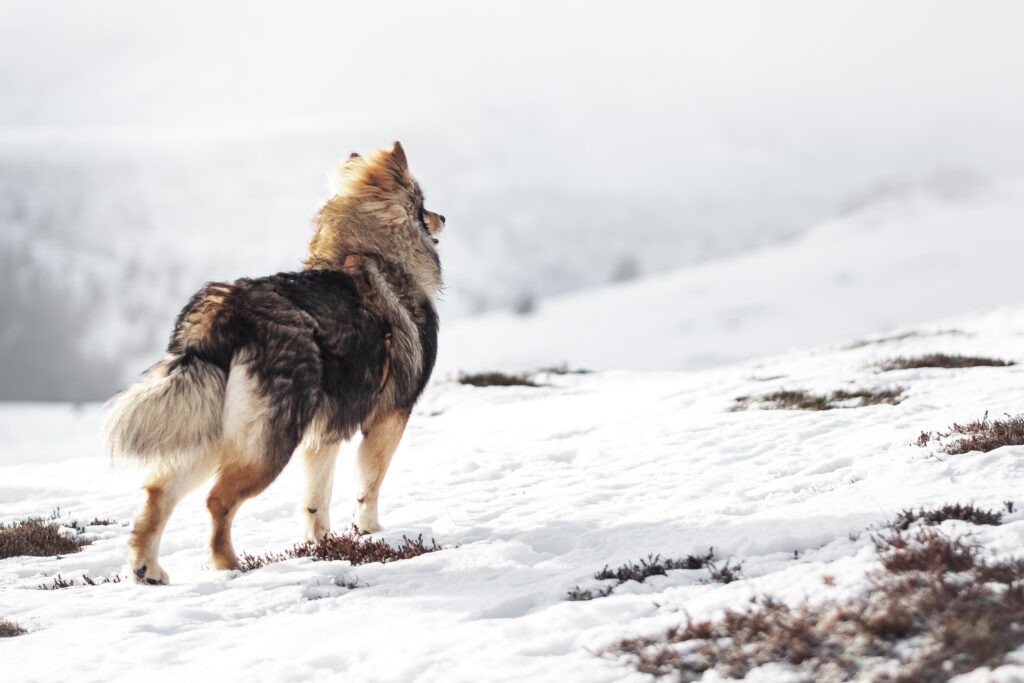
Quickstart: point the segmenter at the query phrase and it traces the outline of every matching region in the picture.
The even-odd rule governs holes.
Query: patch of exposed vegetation
[[[745,409],[755,405],[764,408],[774,409],[818,411],[849,407],[861,407],[881,404],[898,405],[902,400],[904,388],[898,387],[894,389],[880,390],[838,390],[826,395],[816,395],[803,390],[782,390],[762,395],[737,397],[735,410]]]
[[[968,453],[974,451],[987,452],[1003,446],[1024,445],[1024,415],[1012,416],[1007,415],[1006,419],[989,421],[987,411],[983,418],[963,425],[954,423],[947,432],[922,432],[915,442],[916,446],[925,447],[934,442],[939,442],[941,452],[955,455]],[[955,436],[959,437],[947,443],[942,442]]]
[[[470,373],[460,373],[458,377],[459,383],[478,387],[511,386],[521,386],[536,387],[541,386],[525,373],[512,374],[496,372]]]
[[[981,667],[997,667],[1006,662],[1006,656],[1024,644],[1024,559],[995,560],[984,558],[981,546],[965,537],[950,537],[933,528],[919,525],[905,528],[893,523],[871,536],[881,567],[870,575],[869,594],[848,601],[790,606],[762,597],[744,609],[728,610],[717,620],[689,621],[658,636],[623,639],[604,652],[606,656],[625,657],[638,671],[656,675],[674,675],[683,680],[697,680],[710,668],[729,678],[741,678],[757,667],[774,662],[790,664],[807,680],[884,680],[899,683],[937,683]],[[915,521],[924,524],[949,514],[948,519],[977,518],[991,520],[986,514],[965,513],[966,507],[946,506],[935,511],[919,513]]]
[[[460,373],[457,379],[459,383],[479,387],[518,386],[537,387],[548,386],[537,380],[538,376],[545,375],[562,376],[591,374],[591,370],[570,368],[567,363],[556,366],[540,368],[531,372],[509,373],[497,371],[474,373]]]
[[[355,565],[377,562],[384,563],[416,557],[423,554],[444,549],[432,539],[429,546],[423,541],[422,533],[414,540],[404,536],[401,544],[396,547],[390,546],[386,541],[364,537],[354,532],[349,532],[340,535],[332,533],[317,543],[303,543],[279,553],[269,553],[258,556],[243,554],[240,559],[241,571],[249,571],[260,568],[269,564],[295,558],[306,557],[319,561],[343,560]]]
[[[948,520],[958,520],[977,525],[1001,525],[1003,513],[979,508],[971,504],[964,505],[958,503],[944,505],[938,508],[928,509],[920,508],[916,512],[910,509],[905,509],[898,514],[890,525],[897,529],[905,531],[912,525],[919,522],[925,525],[936,525]],[[1010,501],[1005,504],[1008,512],[1012,512],[1013,505]]]
[[[1006,361],[982,357],[939,354],[930,354],[916,357],[898,357],[881,363],[877,366],[883,371],[887,371],[924,368],[944,368],[953,369],[984,366],[993,367],[1002,367],[1015,365],[1014,361]]]
[[[66,579],[59,573],[51,582],[38,585],[38,590],[58,590],[78,586],[91,586],[114,583],[122,583],[122,578],[117,575],[110,577],[101,577],[95,580],[84,573],[80,580],[70,579]]]
[[[608,596],[612,594],[614,590],[614,586],[608,586],[600,588],[590,589],[581,589],[578,585],[568,591],[566,599],[570,601],[587,601]]]
[[[0,559],[17,556],[51,556],[64,555],[77,552],[92,541],[76,536],[69,536],[63,532],[58,522],[41,518],[33,518],[9,524],[0,524]],[[85,530],[76,522],[70,522],[64,526],[69,526],[79,534]]]
[[[632,580],[642,583],[651,576],[666,575],[668,570],[686,569],[693,570],[708,569],[710,582],[729,583],[740,578],[741,563],[730,564],[727,559],[721,566],[714,562],[713,549],[709,549],[706,555],[691,555],[678,559],[667,558],[663,559],[658,555],[650,555],[637,563],[629,562],[612,571],[607,565],[594,575],[594,579],[602,581],[615,580],[614,584],[597,589],[581,589],[578,585],[568,592],[567,599],[574,601],[583,601],[611,595],[615,587]]]
[[[16,623],[5,619],[0,618],[0,638],[7,637],[13,637],[26,634],[28,631]]]

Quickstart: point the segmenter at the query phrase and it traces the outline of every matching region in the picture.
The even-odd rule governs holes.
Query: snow
[[[204,568],[205,513],[201,491],[183,501],[164,536],[162,560],[173,581],[166,589],[121,583],[43,592],[35,587],[54,576],[109,576],[121,570],[130,521],[140,500],[135,473],[111,470],[97,443],[101,409],[9,404],[0,411],[0,522],[60,511],[85,523],[98,515],[121,524],[87,529],[96,542],[73,556],[0,560],[1,614],[33,631],[27,636],[0,641],[0,656],[15,680],[127,680],[159,671],[178,678],[224,676],[262,680],[318,680],[341,676],[356,680],[647,680],[623,664],[594,654],[624,635],[653,634],[686,618],[708,617],[762,594],[788,601],[836,599],[860,594],[877,559],[864,530],[907,508],[964,501],[995,510],[1016,496],[1024,479],[1020,446],[951,457],[912,445],[920,431],[943,429],[953,422],[1017,412],[1024,367],[910,370],[881,373],[872,366],[882,359],[935,351],[1021,360],[1024,306],[1009,306],[920,328],[918,335],[866,344],[824,346],[698,372],[604,372],[582,375],[542,375],[544,387],[475,388],[442,378],[432,384],[416,412],[387,479],[382,498],[383,539],[422,534],[446,546],[443,551],[380,566],[294,559],[245,574]],[[593,572],[655,553],[672,557],[706,552],[713,545],[717,557],[743,563],[743,580],[726,585],[700,583],[701,572],[682,571],[619,587],[612,596],[582,603],[564,600],[570,587],[594,587]],[[236,546],[252,554],[285,548],[298,539],[300,520],[295,512],[300,472],[291,465],[266,493],[245,504],[235,524]],[[905,386],[903,403],[822,412],[733,410],[736,397],[786,388],[820,390]],[[1000,555],[1024,552],[1024,515],[1017,511],[1000,527],[969,528],[979,542]],[[332,510],[336,529],[347,519],[352,495],[341,473]],[[751,674],[751,680],[779,680],[781,669],[766,667]],[[946,522],[947,532],[968,531],[964,523]]]
[[[846,214],[826,222],[789,241],[629,283],[606,286],[543,300],[526,316],[504,311],[448,323],[438,366],[446,371],[550,367],[566,363],[588,369],[700,369],[810,345],[851,341],[859,335],[886,332],[1019,300],[1017,256],[1023,234],[1014,227],[1024,222],[1024,180],[1017,178],[991,183],[935,181],[929,184],[891,191]]]

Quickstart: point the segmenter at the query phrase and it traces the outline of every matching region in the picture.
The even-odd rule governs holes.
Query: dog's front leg
[[[374,416],[363,428],[364,437],[359,448],[357,462],[357,479],[356,483],[357,501],[354,513],[354,522],[359,532],[363,534],[376,532],[381,529],[378,517],[378,499],[381,485],[392,457],[400,441],[410,414],[404,411],[396,411],[382,416]]]
[[[333,489],[335,465],[339,449],[339,442],[326,445],[302,443],[300,450],[306,473],[306,483],[304,496],[300,511],[305,521],[305,541],[316,542],[322,540],[330,531],[329,507]]]

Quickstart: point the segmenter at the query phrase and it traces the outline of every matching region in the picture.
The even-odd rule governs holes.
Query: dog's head
[[[379,149],[365,156],[354,153],[331,171],[328,178],[331,195],[315,219],[315,233],[310,245],[309,267],[338,267],[347,256],[354,254],[374,254],[397,260],[406,266],[432,295],[440,285],[440,267],[436,250],[437,238],[445,223],[444,216],[425,209],[423,191],[410,174],[407,157],[401,143],[395,142],[391,147]]]
[[[424,207],[424,195],[419,185],[411,176],[406,155],[401,143],[396,141],[392,147],[379,149],[364,157],[354,152],[347,159],[332,170],[329,177],[331,195],[350,198],[359,197],[370,200],[365,206],[380,213],[381,219],[391,222],[397,217],[402,218],[399,208],[431,237],[435,238],[445,224],[444,216],[428,210]]]

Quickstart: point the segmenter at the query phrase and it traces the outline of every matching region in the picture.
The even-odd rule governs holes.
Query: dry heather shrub
[[[426,545],[421,534],[414,540],[404,537],[400,546],[392,547],[386,541],[367,538],[351,532],[340,535],[332,533],[318,543],[302,543],[280,553],[269,553],[259,556],[244,554],[240,557],[241,570],[246,571],[260,568],[268,564],[301,557],[308,557],[318,561],[344,560],[356,565],[377,562],[383,563],[410,558],[443,549],[432,538],[430,546]]]
[[[891,525],[897,529],[904,531],[914,524],[920,522],[926,525],[936,525],[948,520],[956,520],[968,522],[977,525],[999,525],[1002,520],[1002,513],[978,508],[971,504],[964,505],[958,503],[944,505],[938,508],[930,509],[919,508],[916,512],[911,509],[906,509],[897,514]],[[1013,504],[1007,501],[1008,512],[1012,512]]]
[[[879,369],[887,371],[922,368],[942,368],[953,369],[982,366],[995,367],[1001,367],[1014,365],[1014,361],[1006,361],[982,357],[975,357],[955,355],[935,354],[913,357],[897,357],[879,364]]]
[[[63,555],[77,552],[91,541],[76,537],[70,537],[63,534],[58,523],[40,518],[34,518],[9,524],[0,524],[0,559],[17,556],[46,556]]]
[[[887,571],[896,574],[912,572],[923,572],[933,574],[958,573],[971,569],[975,564],[977,557],[977,548],[960,538],[951,538],[935,530],[921,528],[909,533],[901,531],[884,532],[871,538],[879,554],[882,564]]]
[[[122,578],[117,575],[110,577],[102,577],[94,579],[83,573],[80,582],[73,579],[66,579],[60,574],[58,574],[51,582],[38,585],[38,590],[58,590],[78,586],[92,586],[113,583],[121,583]]]
[[[903,387],[889,390],[858,390],[852,391],[838,390],[826,395],[816,395],[803,390],[783,390],[756,396],[746,396],[737,398],[737,409],[747,408],[756,404],[775,409],[820,411],[840,408],[852,401],[858,401],[855,407],[861,407],[882,404],[897,405],[902,401]]]
[[[922,432],[914,444],[924,447],[935,441],[942,441],[955,436],[960,436],[940,448],[942,453],[957,455],[974,451],[987,452],[1003,446],[1024,445],[1024,416],[1007,416],[1005,420],[989,421],[987,411],[983,418],[962,425],[955,423],[945,433],[931,432]]]
[[[901,529],[892,524],[873,537],[882,567],[870,575],[870,591],[863,597],[838,603],[786,605],[764,598],[741,610],[727,610],[720,619],[687,622],[657,637],[627,638],[606,649],[605,656],[623,657],[641,672],[657,675],[674,675],[683,680],[696,680],[712,668],[725,677],[742,678],[753,669],[771,662],[785,662],[795,667],[804,681],[881,680],[897,683],[937,683],[982,667],[997,667],[1006,662],[1006,656],[1024,645],[1024,559],[985,560],[980,546],[963,538],[951,538],[931,528]],[[898,675],[888,674],[894,662]]]
[[[537,376],[546,374],[558,376],[591,374],[591,370],[570,368],[568,364],[563,364],[556,366],[541,368],[532,372],[508,373],[497,371],[474,373],[460,373],[457,380],[462,384],[480,387],[513,386],[540,387],[545,385],[537,380]]]
[[[521,386],[536,387],[540,386],[527,375],[522,373],[518,374],[510,374],[499,372],[485,372],[481,373],[460,373],[457,380],[462,384],[480,387],[507,386]]]
[[[19,625],[11,621],[0,618],[0,638],[5,637],[12,637],[25,634],[27,631]]]
[[[583,601],[611,595],[615,587],[629,581],[643,582],[651,576],[666,575],[669,570],[683,569],[696,570],[708,568],[710,581],[720,583],[729,583],[740,578],[741,563],[730,564],[728,560],[720,566],[714,562],[713,547],[704,555],[688,555],[684,558],[675,559],[669,558],[661,559],[660,555],[650,555],[638,563],[628,562],[615,570],[610,570],[607,565],[593,576],[597,580],[615,580],[615,584],[598,589],[582,589],[577,585],[567,593],[567,599],[573,601]]]

